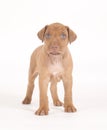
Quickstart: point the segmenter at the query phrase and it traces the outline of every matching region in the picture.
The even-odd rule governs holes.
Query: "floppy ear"
[[[44,35],[48,26],[47,25],[37,33],[37,37],[38,36],[41,41],[42,39],[42,43],[44,39]]]
[[[70,43],[71,43],[76,40],[77,36],[67,25],[66,28],[67,26],[68,35],[68,39]]]

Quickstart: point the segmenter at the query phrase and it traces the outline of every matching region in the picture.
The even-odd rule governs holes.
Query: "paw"
[[[21,102],[24,104],[30,104],[31,103],[31,99],[28,98],[28,97],[24,97],[26,98]]]
[[[55,106],[63,106],[63,103],[59,100],[55,100],[54,103]]]
[[[41,107],[34,113],[37,115],[48,115],[48,113],[49,109],[44,107],[41,108]]]
[[[69,105],[65,107],[65,112],[76,112],[77,110],[73,105]]]

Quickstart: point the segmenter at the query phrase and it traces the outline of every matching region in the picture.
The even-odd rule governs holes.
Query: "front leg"
[[[39,83],[40,97],[40,105],[38,109],[35,113],[37,115],[48,115],[49,108],[48,107],[48,101],[47,92],[49,80],[49,77],[45,75],[46,76],[40,76],[39,79]]]
[[[70,76],[66,75],[63,77],[64,91],[65,89],[64,103],[65,112],[76,112],[76,109],[73,104],[72,97],[72,77],[73,76],[69,75]]]

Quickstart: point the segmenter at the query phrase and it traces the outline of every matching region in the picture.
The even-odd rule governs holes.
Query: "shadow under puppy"
[[[61,79],[63,82],[65,95],[64,93],[64,108],[65,112],[74,112],[77,110],[76,109],[73,104],[72,97],[72,71],[73,67],[72,58],[69,50],[67,46],[69,44],[67,43],[72,43],[76,38],[77,37],[76,35],[69,27],[59,23],[52,23],[54,24],[47,25],[42,29],[38,32],[38,36],[41,41],[44,42],[44,45],[40,46],[34,50],[34,51],[31,56],[30,66],[29,73],[29,77],[27,91],[25,98],[23,101],[23,104],[29,104],[31,103],[32,95],[34,87],[34,81],[38,74],[39,76],[39,80],[40,100],[40,105],[38,109],[35,113],[35,114],[40,115],[47,115],[49,110],[47,92],[48,87],[48,83],[51,82],[51,86],[50,88],[53,101],[54,105],[57,106],[62,106],[63,104],[59,99],[57,93],[57,81],[58,83]]]

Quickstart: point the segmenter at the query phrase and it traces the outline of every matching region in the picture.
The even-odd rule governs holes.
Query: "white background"
[[[44,129],[49,130],[53,130],[57,129],[62,130],[107,130],[107,64],[107,5],[106,0],[40,0],[0,0],[0,130],[15,130],[19,129],[34,130],[40,130]],[[38,116],[34,115],[34,113],[38,107],[39,102],[38,81],[35,81],[35,89],[32,104],[27,106],[20,103],[24,98],[27,86],[27,81],[29,64],[30,56],[33,50],[39,45],[43,44],[38,38],[36,34],[43,27],[47,24],[53,23],[54,22],[59,22],[64,24],[68,26],[74,30],[78,37],[76,41],[69,46],[73,58],[74,64],[74,68],[73,75],[74,79],[73,88],[73,95],[74,103],[78,110],[76,113],[70,113],[68,114],[63,112],[63,107],[54,107],[52,104],[52,100],[49,92],[48,94],[49,98],[50,111],[48,116]],[[63,87],[60,82],[58,85],[59,96],[62,101],[63,99]]]

